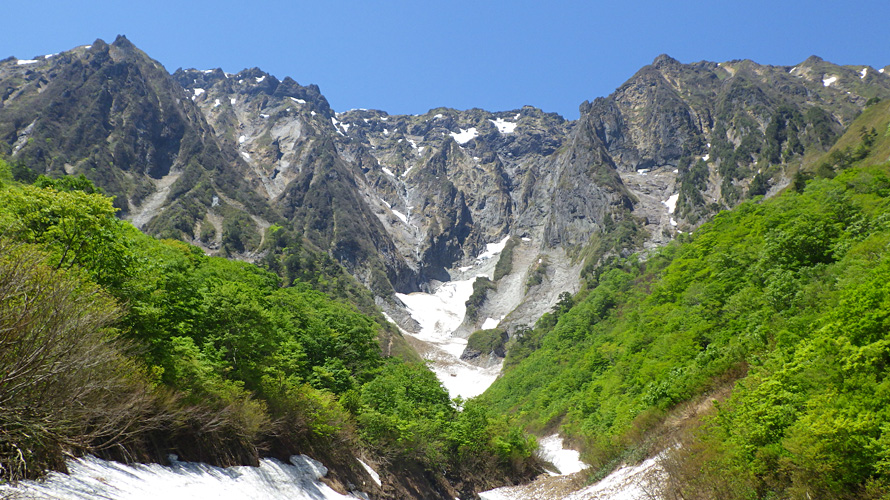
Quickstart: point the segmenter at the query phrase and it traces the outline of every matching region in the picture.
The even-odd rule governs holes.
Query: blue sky
[[[762,64],[793,65],[814,54],[839,64],[865,64],[882,68],[890,62],[890,1],[866,0],[854,3],[798,1],[607,1],[546,0],[417,2],[388,0],[274,1],[178,1],[158,0],[146,2],[29,0],[4,5],[4,34],[0,40],[0,59],[11,55],[21,58],[62,51],[101,38],[109,42],[121,33],[172,72],[178,67],[206,69],[220,67],[229,73],[256,66],[280,78],[290,76],[302,84],[317,83],[335,110],[372,107],[394,114],[418,114],[440,105],[461,109],[477,107],[494,111],[515,109],[528,104],[575,119],[581,102],[608,94],[662,52],[682,61],[751,59]]]

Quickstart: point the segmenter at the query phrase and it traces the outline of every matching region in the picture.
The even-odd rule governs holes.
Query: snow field
[[[340,494],[319,480],[328,470],[319,462],[304,455],[293,455],[288,464],[272,459],[261,460],[259,467],[242,466],[223,468],[200,463],[180,462],[171,456],[172,465],[144,464],[129,465],[88,457],[68,461],[69,474],[52,473],[43,481],[23,481],[14,488],[7,486],[0,487],[0,496],[7,493],[37,500],[79,500],[98,499],[154,500],[160,498],[167,500],[264,500],[337,500],[358,498],[356,496]]]
[[[482,268],[492,268],[492,259],[501,252],[509,239],[509,235],[499,242],[487,244],[485,251],[476,258],[474,265],[460,268],[461,273],[475,273],[472,278],[441,283],[430,293],[417,292],[409,294],[395,294],[405,305],[408,312],[420,325],[420,330],[410,335],[426,343],[431,349],[424,357],[430,362],[430,368],[437,376],[452,398],[459,396],[467,398],[479,395],[492,384],[499,374],[500,366],[481,368],[458,359],[466,347],[466,339],[452,336],[463,321],[466,313],[466,303],[473,291],[473,284],[478,276],[490,277],[489,273],[482,273]]]

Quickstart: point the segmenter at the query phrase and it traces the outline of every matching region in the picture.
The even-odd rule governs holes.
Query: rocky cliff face
[[[27,61],[7,60],[0,63],[0,88],[5,88],[0,105],[0,136],[7,152],[39,173],[55,176],[66,174],[83,174],[115,198],[115,205],[142,228],[163,236],[198,241],[202,223],[216,209],[243,212],[244,224],[259,224],[277,218],[255,191],[259,181],[232,152],[216,141],[213,131],[200,109],[194,105],[161,65],[146,56],[123,36],[111,44],[101,41],[52,56]],[[245,233],[256,232],[258,228],[245,228]],[[223,226],[213,231],[219,237]]]
[[[731,207],[746,197],[766,194],[786,185],[790,176],[805,164],[810,153],[826,150],[871,99],[888,97],[890,78],[874,68],[836,66],[813,56],[796,67],[763,66],[749,61],[684,64],[663,55],[637,73],[610,96],[582,104],[580,120],[610,155],[623,178],[641,199],[635,210],[649,219],[646,224],[654,238],[672,228],[656,221],[659,208],[658,198],[666,202],[672,194],[678,196],[671,224],[691,229],[718,210]],[[662,178],[653,184],[651,176]]]
[[[337,259],[395,309],[392,291],[406,292],[455,277],[491,243],[512,235],[517,243],[501,285],[490,293],[478,321],[463,326],[469,332],[487,317],[505,317],[505,326],[531,321],[554,305],[559,292],[577,290],[583,260],[665,243],[682,231],[691,231],[712,214],[747,197],[775,192],[816,152],[825,150],[872,98],[890,98],[890,76],[872,68],[838,66],[813,57],[794,67],[761,66],[749,61],[685,64],[661,55],[609,96],[581,104],[581,118],[573,122],[532,107],[503,112],[438,108],[417,116],[393,115],[372,109],[335,113],[316,85],[304,86],[289,78],[280,80],[256,68],[229,75],[220,70],[177,70],[172,76],[121,36],[111,46],[102,42],[33,61],[0,61],[0,136],[8,154],[48,174],[83,173],[116,198],[118,206],[141,227],[156,234],[183,238],[210,251],[256,258],[266,230],[272,223],[292,228],[309,244]]]

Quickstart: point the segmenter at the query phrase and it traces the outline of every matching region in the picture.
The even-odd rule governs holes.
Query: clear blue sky
[[[608,94],[662,52],[683,62],[751,59],[762,64],[793,65],[814,54],[839,64],[865,64],[881,68],[890,63],[890,0],[863,0],[856,2],[771,1],[559,0],[468,1],[456,0],[435,2],[382,0],[254,1],[155,0],[143,1],[7,1],[3,8],[4,32],[0,42],[0,58],[12,55],[21,58],[62,51],[101,38],[109,42],[121,33],[172,72],[179,67],[204,69],[218,67],[230,72],[256,66],[280,78],[290,76],[302,84],[317,83],[336,111],[371,107],[395,114],[416,114],[441,105],[461,109],[477,107],[493,111],[514,109],[528,104],[575,119],[580,102]]]

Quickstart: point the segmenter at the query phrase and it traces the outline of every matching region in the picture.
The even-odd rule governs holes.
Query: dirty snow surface
[[[659,465],[659,457],[654,457],[636,465],[624,465],[596,483],[578,490],[576,484],[584,479],[577,474],[557,476],[541,476],[531,483],[523,485],[500,488],[480,493],[481,500],[648,500],[659,498],[659,487],[664,475]],[[541,444],[548,438],[543,438]]]
[[[14,488],[7,486],[0,487],[0,497],[64,500],[106,499],[147,500],[233,500],[252,499],[337,500],[358,498],[338,493],[319,480],[328,470],[320,463],[304,455],[295,455],[290,458],[290,465],[271,459],[263,459],[258,467],[245,466],[222,468],[199,463],[172,461],[172,465],[144,464],[127,465],[91,457],[68,461],[69,474],[52,473],[43,481],[23,481]]]

